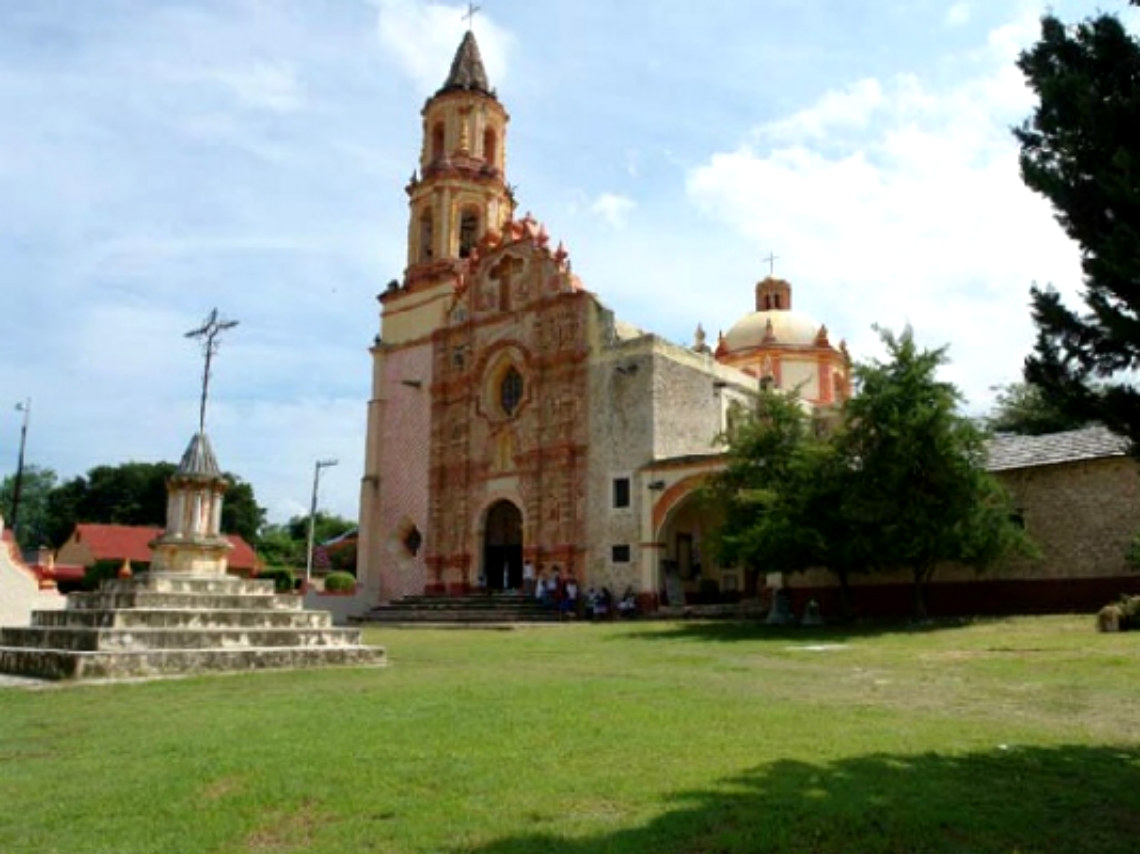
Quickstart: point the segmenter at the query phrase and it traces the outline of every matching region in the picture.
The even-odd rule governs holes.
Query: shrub
[[[356,584],[356,579],[351,573],[344,571],[332,571],[325,578],[324,589],[328,592],[351,592],[355,590]]]
[[[1125,631],[1131,629],[1140,629],[1140,596],[1122,595],[1119,601],[1105,606],[1098,612],[1096,621],[1097,629],[1103,632]]]
[[[261,579],[270,580],[274,581],[275,590],[280,593],[292,592],[295,587],[296,581],[294,572],[291,569],[283,567],[262,569],[259,573],[257,577]]]

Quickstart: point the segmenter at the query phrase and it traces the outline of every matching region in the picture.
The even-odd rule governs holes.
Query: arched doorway
[[[520,510],[509,500],[500,500],[490,507],[487,513],[484,531],[483,562],[482,566],[487,588],[491,590],[518,589],[522,588],[522,516]]]

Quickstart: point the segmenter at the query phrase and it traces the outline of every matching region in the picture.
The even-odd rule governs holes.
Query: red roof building
[[[150,543],[163,533],[163,528],[109,524],[78,524],[72,534],[56,553],[56,565],[65,564],[90,566],[97,561],[117,561],[130,560],[132,564],[149,564],[152,558]],[[240,535],[225,535],[233,547],[227,559],[229,571],[248,576],[261,566],[253,549]]]

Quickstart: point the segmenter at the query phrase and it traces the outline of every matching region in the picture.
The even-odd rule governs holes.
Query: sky
[[[207,429],[222,467],[251,483],[273,522],[308,513],[316,459],[339,461],[321,473],[320,508],[355,519],[363,464],[371,343],[379,328],[377,294],[405,268],[407,208],[403,189],[418,160],[422,103],[442,84],[465,28],[466,5],[395,0],[0,0],[0,474],[15,471],[22,416],[14,404],[31,398],[25,460],[70,479],[97,465],[178,459],[196,430],[202,359],[190,332],[214,309],[240,324],[223,335],[213,367]],[[944,377],[959,386],[973,415],[988,410],[995,386],[1016,381],[1034,338],[1027,300],[1031,284],[1051,284],[1075,301],[1080,289],[1079,252],[1055,222],[1049,205],[1020,184],[1012,128],[1028,118],[1035,103],[1014,62],[1038,34],[1043,2],[915,0],[624,1],[620,3],[484,0],[473,25],[491,82],[509,114],[507,176],[519,200],[567,249],[582,283],[623,319],[680,343],[691,343],[698,322],[714,337],[753,309],[753,285],[770,271],[793,282],[795,307],[818,319],[862,361],[883,355],[874,324],[898,331],[909,323],[923,347],[949,347]],[[1051,0],[1053,14],[1073,22],[1098,12],[1093,1]],[[1137,30],[1137,10],[1106,0],[1099,4]]]

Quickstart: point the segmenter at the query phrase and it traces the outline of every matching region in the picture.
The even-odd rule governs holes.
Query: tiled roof
[[[1129,444],[1128,440],[1099,425],[1074,430],[1035,436],[999,434],[989,441],[987,468],[991,471],[998,471],[1051,465],[1086,460],[1127,455]]]
[[[77,541],[88,545],[95,560],[118,560],[129,559],[133,562],[150,562],[152,555],[149,544],[163,533],[163,529],[156,527],[130,526],[109,524],[78,524],[73,536]],[[238,569],[253,569],[257,564],[256,556],[251,546],[239,535],[226,535],[227,540],[234,546],[227,558],[229,566]]]

